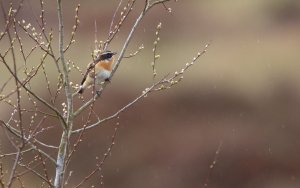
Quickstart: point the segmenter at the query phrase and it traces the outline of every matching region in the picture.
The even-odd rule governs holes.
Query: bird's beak
[[[117,53],[118,52],[113,52],[113,55],[116,55]]]

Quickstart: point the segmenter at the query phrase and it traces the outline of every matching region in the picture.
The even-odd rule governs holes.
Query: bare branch
[[[152,7],[159,4],[163,4],[165,7],[164,3],[169,1],[171,0],[158,0],[156,1],[152,2],[154,3],[149,3],[148,7],[145,9],[148,10],[152,8]]]
[[[56,164],[56,161],[48,154],[42,150],[38,148],[37,147],[37,146],[30,142],[31,141],[27,139],[28,144],[30,145],[32,149],[42,154],[55,164]],[[21,136],[16,129],[13,128],[4,122],[5,121],[0,120],[0,122],[6,129],[7,130],[12,134],[16,136],[18,138],[22,138]]]
[[[116,62],[110,75],[109,81],[110,79],[111,81],[113,77],[121,62],[124,57],[125,53],[132,38],[138,26],[147,12],[149,10],[155,5],[164,2],[168,1],[170,0],[159,1],[155,2],[150,5],[148,0],[146,0],[145,7],[136,20],[129,34],[128,35],[126,40],[123,46],[119,56]],[[104,89],[108,83],[106,81],[96,95],[94,95],[92,99],[91,99],[74,112],[74,118],[77,116],[89,106],[99,97],[100,97]]]
[[[78,4],[75,10],[76,14],[75,15],[75,23],[73,27],[73,30],[71,34],[71,38],[67,46],[64,50],[63,52],[65,53],[75,41],[74,38],[75,38],[75,34],[78,28],[80,22],[79,21],[79,12],[80,4]]]
[[[118,67],[120,63],[124,56],[126,50],[129,44],[137,27],[141,21],[144,15],[144,13],[143,11],[137,19],[131,30],[123,47],[117,61],[114,66],[114,67],[110,76],[110,78],[111,80]],[[92,99],[91,99],[83,105],[76,111],[74,113],[74,117],[78,116],[78,115],[94,102],[100,96],[107,84],[107,83],[108,82],[104,83],[101,90],[95,95],[94,95]]]
[[[18,8],[13,11],[12,12],[12,7],[9,11],[8,14],[8,18],[5,19],[6,24],[5,25],[4,30],[5,31],[0,34],[0,42],[6,34],[9,29],[11,25],[11,19],[14,15],[15,18],[18,14],[20,10],[23,5],[23,1],[25,0],[20,0],[19,5],[18,3]],[[4,6],[3,4],[3,0],[0,0],[0,5],[2,8],[3,14],[5,14]]]
[[[47,43],[46,45],[45,45],[47,49],[45,49],[42,47],[44,44],[44,42],[39,42],[38,43],[37,38],[33,37],[26,28],[19,23],[19,24],[23,30],[27,33],[30,38],[34,40],[37,44],[36,46],[41,48],[43,51],[47,52],[47,54],[51,56],[56,66],[57,70],[59,74],[63,74],[60,72],[62,72],[58,63],[59,58],[57,58],[55,57],[51,42],[52,42],[53,36],[52,30],[51,32],[50,30],[49,37],[47,36],[46,31],[46,22],[45,18],[44,1],[42,0],[40,0],[41,13],[39,17],[41,21],[41,24],[38,19],[34,14],[35,20],[41,30],[41,32]],[[34,12],[30,3],[30,1],[26,1],[30,4],[31,11]],[[27,54],[30,55],[30,54],[31,53]],[[33,51],[33,48],[32,49]]]
[[[120,30],[121,27],[126,19],[132,10],[134,5],[136,1],[136,0],[129,0],[127,5],[124,8],[124,12],[121,12],[121,18],[117,25],[115,27],[113,31],[109,31],[109,35],[107,40],[105,41],[104,46],[104,50],[106,50],[109,44],[114,38]],[[117,9],[116,12],[118,9],[117,7]],[[114,21],[114,16],[113,19]],[[129,2],[131,1],[131,3]]]
[[[59,26],[59,48],[60,58],[63,68],[63,83],[67,100],[67,116],[66,125],[67,123],[66,131],[63,132],[61,138],[58,154],[57,155],[56,172],[55,176],[54,185],[56,188],[60,188],[63,187],[64,179],[65,165],[67,152],[67,148],[73,125],[73,102],[72,89],[70,85],[68,68],[64,58],[64,47],[63,49],[64,42],[63,44],[64,38],[64,26],[63,22],[62,5],[62,0],[57,0],[57,7]]]
[[[101,172],[103,166],[106,159],[108,158],[109,154],[110,152],[111,154],[112,149],[115,144],[116,135],[117,133],[119,124],[117,122],[117,126],[114,131],[113,135],[111,139],[111,142],[108,148],[107,149],[106,153],[104,153],[103,157],[99,164],[97,164],[97,167],[88,175],[77,185],[73,188],[77,188],[80,187],[88,180],[97,172]],[[100,177],[101,181],[103,180]]]
[[[144,44],[140,45],[138,49],[134,52],[129,54],[129,56],[125,56],[122,58],[131,58],[136,56],[144,49],[144,45],[142,45]]]
[[[20,91],[21,90],[17,89],[17,107],[19,118],[19,125],[22,138],[24,138],[23,120],[21,109],[20,98]],[[18,88],[19,85],[17,77],[18,77],[17,66],[16,61],[16,57],[14,49],[15,48],[11,48],[11,52],[13,63],[14,74],[15,82],[16,87]],[[7,30],[7,34],[10,42],[10,45],[13,47],[13,42],[11,34],[9,30]],[[3,16],[5,20],[7,20],[7,16],[6,16],[4,7],[1,0],[1,8],[3,12]],[[23,144],[24,144],[24,139],[22,139]],[[17,156],[16,159],[16,164],[18,160],[17,161]],[[5,60],[3,59],[2,59],[3,61]],[[23,148],[24,145],[22,145]],[[10,180],[12,180],[11,178]]]
[[[64,130],[67,126],[66,125],[66,121],[65,123],[64,119],[60,113],[55,107],[51,105],[43,99],[35,94],[35,93],[26,87],[25,84],[22,83],[18,78],[19,77],[16,77],[14,73],[11,69],[6,62],[4,57],[0,54],[0,57],[3,61],[3,63],[9,71],[15,78],[22,87],[33,96],[39,101],[49,108],[50,109],[55,112],[61,121],[62,123],[63,128]]]
[[[39,0],[40,11],[38,16],[34,15],[35,20],[38,26],[37,30],[30,22],[23,20],[19,21],[16,16],[20,9],[15,10],[12,2],[6,11],[1,0],[0,1],[4,19],[4,31],[0,35],[0,41],[7,38],[8,44],[0,54],[0,61],[11,75],[4,80],[4,84],[0,88],[0,102],[10,107],[13,111],[6,121],[0,120],[0,124],[11,144],[16,150],[0,154],[0,187],[10,188],[15,186],[24,187],[23,179],[26,174],[30,173],[40,178],[43,186],[61,188],[68,183],[72,172],[67,176],[69,166],[74,155],[79,151],[80,143],[89,138],[84,138],[85,131],[98,127],[111,120],[118,118],[121,113],[134,106],[138,102],[152,93],[173,87],[183,79],[183,74],[205,53],[208,46],[180,70],[156,80],[156,61],[158,57],[157,45],[160,40],[159,36],[160,24],[156,27],[156,36],[153,54],[153,83],[129,102],[110,115],[102,118],[101,114],[94,110],[95,102],[102,94],[109,82],[104,82],[96,93],[96,82],[91,95],[87,100],[82,96],[78,97],[82,102],[81,106],[74,110],[74,97],[73,93],[77,88],[77,84],[73,84],[71,77],[74,68],[76,74],[83,73],[76,62],[71,61],[77,57],[68,58],[66,53],[74,43],[79,26],[79,4],[75,9],[75,21],[70,38],[66,40],[64,33],[63,11],[62,6],[63,0],[57,0],[58,33],[57,38],[51,28],[53,26],[46,27],[45,8],[44,0]],[[144,7],[140,7],[121,48],[118,52],[119,56],[114,63],[109,77],[110,81],[118,69],[123,59],[137,56],[144,47],[143,43],[135,52],[127,52],[135,33],[148,12],[157,5],[169,11],[168,4],[169,0],[143,0]],[[131,14],[137,0],[119,0],[116,8],[113,13],[109,28],[107,39],[98,43],[97,36],[97,25],[95,20],[95,49],[92,54],[93,58],[97,56],[99,51],[106,50],[118,34]],[[79,180],[77,187],[83,186],[90,178],[99,172],[101,184],[103,180],[102,168],[105,161],[108,157],[115,143],[117,128],[116,128],[109,146],[102,159],[97,159],[95,168],[83,179]],[[62,127],[60,140],[54,141],[60,146],[41,139],[44,135],[51,132],[47,131],[55,127],[60,123]],[[42,78],[48,99],[40,96],[31,86],[33,78]],[[57,69],[56,73],[57,79],[55,83],[50,82],[53,78],[47,65],[48,57],[54,62]],[[2,161],[4,157],[14,160],[8,174],[4,177]],[[82,116],[81,125],[78,129],[73,128],[74,120],[86,110],[89,116]],[[47,118],[54,120],[56,124],[46,127],[45,123]],[[35,58],[35,54],[41,54],[40,61],[36,62],[30,60]],[[28,156],[34,155],[32,160],[26,161]],[[8,87],[13,84],[13,90],[7,91]],[[56,44],[58,38],[58,49],[51,46]],[[61,93],[64,89],[64,98],[60,99]],[[61,99],[62,106],[55,101]],[[47,163],[56,165],[49,168]],[[58,87],[52,90],[53,83]],[[35,10],[30,6],[33,14]],[[25,68],[24,72],[18,71]],[[35,63],[31,68],[31,62]],[[28,44],[26,39],[31,40]],[[55,175],[51,173],[55,170]]]
[[[157,74],[156,67],[156,63],[157,59],[161,58],[159,57],[161,56],[157,54],[157,48],[159,41],[160,43],[160,38],[159,36],[161,28],[161,24],[162,26],[161,22],[157,25],[156,30],[156,34],[155,32],[156,38],[154,42],[153,55],[153,62],[151,63],[153,75],[153,80],[154,80]]]
[[[208,188],[209,182],[210,177],[212,172],[218,161],[218,158],[220,154],[223,144],[223,141],[221,140],[215,153],[214,158],[210,166],[209,167],[209,171],[206,177],[205,182],[202,187],[204,188]]]
[[[162,79],[162,80],[154,84],[149,88],[148,88],[139,96],[122,108],[112,115],[106,118],[99,120],[95,123],[89,126],[72,131],[72,133],[78,133],[82,131],[90,129],[98,126],[105,122],[114,118],[118,117],[120,113],[121,113],[144,97],[154,89],[157,85],[161,84],[164,79]]]
[[[42,162],[38,164],[33,167],[28,167],[28,165],[26,165],[19,163],[20,166],[26,169],[27,169],[27,170],[18,174],[17,177],[19,177],[23,176],[29,172],[31,172],[44,181],[51,187],[55,187],[53,185],[47,176],[45,177],[35,170],[34,169],[39,166],[41,165],[39,164],[44,164],[42,163],[46,161],[43,160]]]
[[[12,185],[13,181],[15,177],[15,173],[17,168],[17,165],[19,161],[21,152],[21,148],[18,148],[18,149],[15,159],[11,172],[9,178],[7,185],[7,188],[10,188]]]
[[[112,19],[109,30],[109,36],[112,31],[112,26],[113,28],[115,18],[118,11],[121,6],[123,0],[120,0],[118,5],[116,9],[112,18]]]
[[[116,17],[116,15],[118,11],[121,6],[123,0],[120,0],[120,1],[116,9],[112,18],[112,19],[109,30],[108,37],[109,39],[111,35],[113,33],[112,28],[114,24],[114,21]],[[104,47],[104,51],[106,49],[109,43],[107,42],[106,42]]]

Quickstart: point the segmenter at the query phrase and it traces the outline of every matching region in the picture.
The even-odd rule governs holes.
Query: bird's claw
[[[111,82],[110,78],[106,78],[105,81],[106,82],[111,83]]]

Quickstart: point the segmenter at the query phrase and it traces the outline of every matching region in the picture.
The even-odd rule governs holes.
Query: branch
[[[65,53],[75,41],[74,38],[75,38],[75,34],[79,25],[80,21],[79,20],[79,16],[78,18],[79,12],[80,4],[78,4],[75,10],[76,11],[75,18],[75,23],[73,27],[73,30],[71,34],[71,38],[67,46],[63,51]]]
[[[18,148],[18,152],[17,152],[13,166],[11,172],[7,185],[7,188],[10,188],[12,185],[13,181],[15,177],[15,173],[17,168],[18,161],[20,160],[21,148]]]
[[[155,87],[164,82],[165,78],[163,78],[158,82],[154,84],[149,88],[148,88],[139,96],[125,106],[119,110],[114,114],[106,118],[99,120],[95,123],[89,126],[72,131],[72,133],[80,133],[82,131],[90,129],[96,127],[105,122],[114,118],[118,117],[118,115],[127,109],[132,106],[141,99],[146,96],[147,96],[147,94],[151,92]]]
[[[65,92],[67,99],[68,110],[67,121],[67,125],[70,126],[69,124],[71,120],[73,111],[73,107],[72,92],[70,85],[68,68],[64,57],[64,47],[63,49],[64,43],[64,27],[62,11],[62,6],[61,1],[63,0],[57,0],[58,7],[58,11],[59,29],[59,46],[60,60],[62,64],[63,70],[64,84]],[[67,128],[69,128],[68,126]]]
[[[108,38],[104,45],[104,50],[106,50],[110,42],[114,37],[118,31],[122,23],[121,21],[118,26],[115,29],[115,31],[112,31],[112,29],[116,15],[118,11],[121,6],[123,0],[120,0],[120,1],[116,9],[112,18],[112,19],[109,30],[108,37]],[[123,21],[124,21],[130,12],[130,9],[129,9],[126,15],[125,16],[124,18],[123,16]],[[135,1],[134,1],[132,5],[133,7],[133,5]]]
[[[115,129],[113,134],[111,138],[111,142],[108,148],[107,149],[106,153],[104,153],[103,157],[99,164],[97,164],[97,167],[88,175],[77,185],[73,188],[77,188],[81,186],[88,180],[97,172],[99,171],[101,173],[102,168],[104,164],[104,163],[108,157],[112,150],[114,145],[115,145],[115,141],[117,133],[118,127],[119,124],[117,122],[117,127]],[[100,180],[102,184],[102,182],[103,176],[101,175],[100,174]]]
[[[35,94],[35,93],[26,87],[24,83],[22,83],[19,79],[14,73],[11,69],[6,62],[4,57],[0,54],[0,58],[2,59],[3,63],[9,71],[15,78],[22,87],[33,96],[39,101],[49,108],[50,109],[56,113],[56,114],[59,118],[62,123],[62,126],[64,130],[67,126],[65,121],[64,120],[64,119],[60,113],[55,107],[51,105],[43,99]]]
[[[67,118],[66,122],[67,126],[65,131],[62,134],[56,161],[56,168],[54,184],[55,188],[59,188],[63,187],[65,170],[66,168],[66,162],[67,148],[73,125],[73,102],[72,89],[70,85],[68,68],[64,58],[64,51],[63,47],[64,43],[63,44],[64,38],[64,31],[62,8],[62,0],[57,0],[57,8],[59,24],[59,47],[60,59],[62,64],[63,70],[63,79],[64,77],[63,83],[67,100]]]
[[[168,89],[180,82],[183,78],[183,76],[184,72],[192,66],[193,66],[196,61],[203,55],[207,52],[207,50],[211,43],[207,43],[209,44],[206,44],[203,50],[197,53],[197,54],[190,63],[185,64],[184,68],[182,68],[180,72],[175,72],[173,76],[172,76],[167,79],[167,78],[169,74],[165,75],[161,80],[154,84],[149,88],[148,88],[144,91],[142,95],[141,95],[131,102],[122,108],[114,114],[108,117],[101,120],[99,120],[95,123],[89,126],[72,131],[72,133],[79,133],[82,131],[90,129],[100,125],[101,124],[116,117],[125,110],[141,99],[143,97],[147,96],[147,94],[153,91],[161,91],[165,89]],[[156,87],[159,86],[161,87]]]
[[[32,149],[42,154],[55,164],[56,164],[56,161],[48,154],[42,150],[37,148],[38,147],[31,142],[29,141],[31,140],[27,140],[28,144],[30,145]],[[5,121],[0,120],[0,122],[10,133],[14,135],[18,138],[22,138],[20,134],[17,131],[17,130],[11,127],[4,122]]]
[[[11,47],[11,52],[13,63],[14,74],[15,82],[16,87],[18,88],[19,85],[17,77],[17,70],[16,59],[15,52],[13,46],[13,42],[11,34],[9,29],[8,28],[7,32],[10,44],[12,48]],[[20,129],[21,134],[22,138],[23,138],[24,138],[23,119],[22,117],[21,106],[21,102],[20,91],[21,90],[17,89],[17,106],[19,119]],[[3,12],[3,16],[6,21],[7,19],[4,7],[1,0],[1,8]],[[23,139],[22,140],[22,148],[24,145],[24,139]],[[17,161],[17,156],[16,158],[16,163]],[[10,187],[10,184],[8,184],[9,186],[7,187]],[[12,180],[11,178],[10,180]]]
[[[129,34],[128,35],[126,40],[123,46],[119,56],[114,66],[110,76],[109,80],[113,80],[112,79],[119,66],[121,62],[124,57],[125,53],[132,38],[138,26],[148,11],[155,5],[169,1],[171,0],[163,0],[157,1],[151,4],[150,5],[148,0],[146,0],[145,3],[145,7],[136,20]],[[92,99],[91,99],[74,112],[74,118],[77,116],[89,106],[98,98],[100,97],[105,87],[107,86],[108,82],[105,82],[102,87],[100,91],[95,95],[94,95]]]
[[[8,15],[9,17],[9,18],[5,20],[6,24],[4,28],[4,33],[3,31],[0,35],[0,39],[1,41],[9,29],[11,24],[11,19],[10,19],[12,16],[12,12],[13,14],[12,10],[10,10]],[[23,1],[25,0],[21,0],[18,4],[19,4],[18,8],[14,11],[14,16],[16,17],[19,12],[19,11],[23,5]],[[3,0],[0,0],[0,6],[3,7],[4,7],[3,4]],[[4,11],[3,12],[4,14]]]
[[[112,18],[112,19],[109,30],[109,36],[111,34],[112,30],[112,29],[116,15],[121,5],[123,0],[120,0],[120,1],[116,9]]]
[[[28,167],[28,165],[21,164],[19,163],[20,166],[26,168],[26,171],[23,172],[17,175],[17,177],[19,177],[23,176],[29,172],[31,172],[44,181],[51,187],[53,187],[53,185],[49,179],[48,176],[45,177],[35,170],[33,169],[39,166],[41,164],[43,164],[44,161],[42,161],[42,162],[34,167],[32,168]]]
[[[160,4],[165,4],[163,3],[167,2],[171,0],[158,0],[150,4],[149,5],[146,9],[147,10],[148,8],[148,10],[152,8],[154,6]]]
[[[111,75],[109,79],[111,80],[119,65],[124,56],[126,50],[130,42],[137,27],[141,21],[144,15],[144,12],[142,12],[139,17],[138,17],[129,34],[126,41],[125,42],[117,61],[112,71]],[[104,82],[103,87],[96,95],[94,95],[92,99],[91,99],[83,105],[76,111],[74,113],[74,118],[77,116],[89,106],[101,95],[104,88],[106,87],[107,83],[105,83]]]
[[[11,153],[5,153],[0,155],[0,158],[9,156],[13,156],[18,154],[18,152],[15,152]],[[28,148],[30,149],[23,150],[21,153],[23,154],[31,151],[35,149],[31,148]]]

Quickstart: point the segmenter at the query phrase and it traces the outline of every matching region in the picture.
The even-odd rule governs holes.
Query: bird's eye
[[[112,56],[111,52],[110,54],[109,52],[106,56],[108,57],[106,58],[111,58]]]

